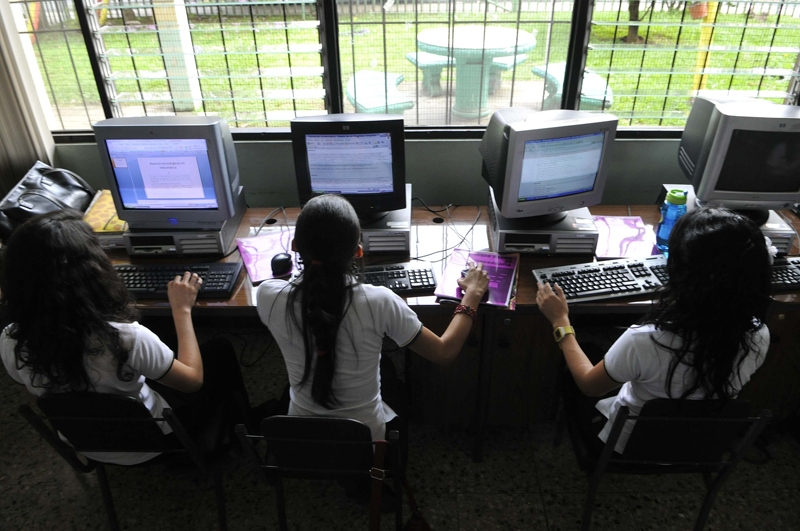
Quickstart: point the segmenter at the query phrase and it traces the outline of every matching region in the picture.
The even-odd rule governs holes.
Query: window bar
[[[68,13],[65,4],[59,4],[57,9],[60,19],[62,31],[67,50],[69,55],[70,61],[77,85],[79,91],[81,95],[81,100],[88,123],[91,123],[91,116],[87,105],[85,93],[82,86],[75,59],[69,37],[69,33],[65,23],[68,17]]]
[[[387,37],[386,8],[381,8],[382,32],[383,55],[384,63],[383,70],[384,76],[383,75],[384,86],[384,103],[385,113],[388,114],[388,97],[389,91],[388,68]]]
[[[106,118],[113,118],[111,103],[105,89],[106,84],[99,66],[99,60],[95,46],[92,38],[87,15],[87,11],[84,5],[84,0],[74,0],[74,4],[87,52],[103,110],[104,114]],[[53,95],[53,100],[56,101],[56,94],[54,90]],[[77,71],[75,71],[77,79]]]
[[[253,6],[249,6],[248,10],[251,26],[251,31],[253,39],[253,43],[255,54],[256,64],[258,71],[258,79],[260,92],[263,96],[265,92],[261,68],[261,62],[258,45],[258,35],[256,29],[256,24]],[[264,122],[266,127],[269,127],[266,99],[262,97],[262,108],[264,116]]]
[[[195,57],[195,71],[197,75],[197,81],[200,92],[200,102],[203,114],[207,114],[209,112],[207,104],[207,100],[205,96],[205,92],[203,88],[203,77],[200,72],[201,71],[197,63],[197,59]],[[196,16],[205,14],[197,9],[193,9],[187,8],[187,16],[192,15]],[[189,36],[190,38],[193,51],[195,48],[195,32],[190,30]]]
[[[165,73],[165,79],[170,96],[169,105],[171,106],[173,115],[177,115],[178,110],[175,104],[174,98],[173,85],[170,76],[170,71],[167,65],[167,52],[165,51],[165,47],[161,39],[161,32],[157,32],[156,37],[159,43],[159,47],[161,51],[160,57],[161,65]],[[146,106],[146,99],[143,91],[140,87],[140,92],[142,95],[143,106]],[[141,77],[137,68],[136,73],[137,80]],[[158,27],[158,23],[155,19],[155,11],[154,13],[154,19],[156,23],[156,27]],[[145,116],[149,115],[145,107]]]
[[[235,125],[234,127],[238,127],[238,122],[239,116],[236,107],[236,99],[231,75],[231,70],[227,45],[225,34],[225,30],[222,15],[222,10],[220,6],[216,6],[216,10],[220,28],[220,36],[222,43],[222,47],[225,52],[224,56],[226,70],[228,79],[228,83],[231,97],[231,105],[233,113],[233,118]]]
[[[679,51],[674,51],[672,54],[672,61],[670,65],[670,73],[668,77],[666,90],[662,105],[662,117],[666,113],[669,100],[669,96],[673,81],[675,77],[672,73],[675,69]],[[685,19],[687,10],[685,8],[681,13],[681,26],[678,27],[676,38],[676,49],[679,45],[684,28],[683,23]],[[659,125],[663,125],[663,119],[659,124]]]
[[[317,18],[320,22],[319,33],[321,48],[321,59],[323,70],[323,86],[325,94],[325,108],[332,113],[340,113],[344,111],[343,100],[343,91],[341,67],[337,63],[340,57],[339,48],[338,15],[335,2],[325,2],[325,0],[317,0],[316,4],[317,12]],[[352,3],[350,9],[351,15],[350,19],[352,24]]]
[[[614,58],[617,48],[616,46],[612,46],[609,57],[609,67],[613,64]],[[614,43],[618,42],[619,31],[621,26],[616,25],[614,29],[614,34],[613,41]],[[617,10],[616,19],[619,23],[622,10],[622,5],[620,2],[620,8]],[[611,74],[607,73],[605,81],[606,81],[606,87],[610,87],[610,80]],[[643,58],[646,53],[647,52],[643,52]],[[608,92],[604,93],[604,97],[608,94],[606,93]]]
[[[136,79],[136,85],[141,97],[142,110],[146,116],[147,114],[146,100],[140,77],[137,74]],[[132,51],[134,47],[130,38],[130,32],[126,29],[125,34],[125,38],[129,49]],[[138,68],[136,65],[136,55],[131,51],[130,60],[135,72],[138,74]],[[125,19],[126,13],[132,12],[127,10],[122,10],[123,25],[127,28],[127,22]],[[155,24],[155,12],[153,11],[151,15]],[[136,10],[132,14],[135,18],[137,10]],[[120,115],[121,113],[121,104],[119,104]],[[159,48],[161,45],[160,40],[157,35],[159,42]],[[147,15],[147,10],[144,11]]]
[[[733,68],[733,72],[736,72],[738,66],[742,55],[741,51],[744,45],[745,37],[747,30],[746,28],[741,31],[738,46],[738,50],[735,56]],[[727,84],[727,89],[729,93],[733,88],[736,77],[735,75],[731,75]],[[749,22],[753,12],[750,8],[745,15],[745,27]],[[759,91],[761,86],[759,82]],[[775,32],[773,30],[773,37]]]
[[[445,125],[452,125],[452,108],[454,101],[453,89],[454,89],[453,83],[455,66],[454,61],[448,60],[446,69],[447,73],[447,79],[445,95]],[[456,21],[456,0],[448,0],[447,5],[448,35],[448,57],[452,57],[452,53],[454,45],[454,32]],[[430,8],[432,11],[432,4]]]
[[[554,29],[555,22],[556,2],[554,0],[550,2],[549,22],[547,26],[547,32],[545,44],[544,63],[545,73],[547,74],[549,70],[550,59],[551,55],[551,41]],[[546,89],[547,85],[544,81],[542,84],[541,99],[540,110],[544,110],[543,106],[547,96]]]
[[[293,67],[291,49],[289,22],[287,15],[288,8],[284,3],[281,7],[284,25],[284,30],[283,30],[287,53],[287,60],[289,71],[289,81],[292,98],[291,100],[293,113],[297,116],[297,100],[295,92],[295,86],[293,74]]]
[[[639,94],[643,77],[640,73],[636,78],[636,87],[634,92],[634,96],[631,108],[631,116],[635,115],[636,106],[640,101]],[[641,58],[639,67],[640,71],[644,69],[645,59],[647,56],[647,50],[641,52]],[[647,24],[644,40],[645,43],[649,42],[650,32],[652,25]],[[650,9],[649,22],[652,23],[653,9]],[[602,106],[604,109],[605,103],[603,100]],[[604,99],[607,93],[608,92],[604,93]],[[608,74],[609,78],[612,74]],[[659,126],[661,123],[659,120]]]
[[[478,111],[476,119],[476,124],[480,124],[481,120],[481,115],[483,110],[482,105],[483,105],[482,98],[483,90],[482,88],[484,83],[489,84],[487,77],[490,76],[490,71],[486,71],[486,66],[485,55],[488,24],[488,11],[489,3],[486,2],[483,12],[484,18],[482,22],[483,26],[483,34],[481,58],[480,84],[481,84],[478,101]],[[515,53],[516,51],[516,41],[515,43]],[[489,105],[487,96],[487,106]]]
[[[785,5],[780,5],[778,11],[773,29],[769,45],[770,50],[774,47],[776,36],[780,27],[780,23]],[[757,93],[761,92],[766,76],[761,76],[759,79]],[[771,52],[767,52],[765,56],[764,63],[764,70],[768,67]]]
[[[416,103],[414,108],[416,126],[420,124],[420,107],[419,103],[420,99],[420,68],[415,67],[414,71],[415,81],[415,101]],[[418,39],[419,31],[419,0],[414,0],[413,6],[414,14],[414,52],[417,58],[419,57]]]
[[[513,100],[515,92],[515,85],[517,69],[516,66],[516,48],[515,50],[515,58],[513,63],[515,67],[512,69],[511,80],[511,95],[509,103],[509,107],[513,107]],[[522,4],[521,0],[517,2],[516,19],[516,26],[517,35],[519,36],[521,22]],[[533,55],[534,51],[533,49],[529,53]]]
[[[593,11],[593,0],[576,0],[573,7],[567,57],[567,65],[565,69],[564,82],[562,92],[562,108],[573,110],[579,108],[579,99],[585,62],[584,50],[587,49],[590,30],[590,23]]]

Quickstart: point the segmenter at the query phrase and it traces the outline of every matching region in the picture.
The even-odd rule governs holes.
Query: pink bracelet
[[[460,304],[456,306],[453,314],[454,316],[460,313],[464,313],[470,317],[474,323],[477,317],[477,313],[476,309],[469,307],[471,306]]]

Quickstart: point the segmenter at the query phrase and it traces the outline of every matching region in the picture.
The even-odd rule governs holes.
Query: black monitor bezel
[[[290,122],[295,171],[299,198],[301,205],[319,194],[312,191],[305,137],[310,134],[317,135],[327,135],[389,133],[391,139],[393,192],[382,194],[342,194],[352,205],[359,215],[371,215],[406,208],[405,173],[405,140],[404,121],[402,115],[360,114],[334,114],[296,118]]]

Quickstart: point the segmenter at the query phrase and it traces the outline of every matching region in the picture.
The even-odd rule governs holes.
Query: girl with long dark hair
[[[287,368],[290,386],[289,415],[323,415],[354,418],[369,425],[374,439],[384,439],[386,423],[395,418],[397,406],[387,394],[389,381],[386,372],[392,369],[390,360],[380,361],[384,336],[436,363],[446,365],[455,359],[468,335],[479,303],[488,286],[488,277],[481,267],[472,267],[460,283],[465,294],[448,328],[440,337],[424,327],[403,299],[386,288],[360,284],[352,273],[354,260],[362,255],[359,220],[351,205],[340,196],[326,195],[308,200],[297,219],[293,249],[299,253],[303,264],[302,274],[294,281],[272,280],[260,284],[257,296],[258,313],[280,346]]]
[[[770,299],[770,256],[763,234],[752,221],[727,209],[698,208],[684,215],[676,224],[670,236],[667,267],[669,280],[655,309],[637,325],[626,330],[598,363],[593,364],[581,348],[574,332],[570,333],[567,301],[560,286],[539,283],[537,302],[541,311],[554,327],[567,332],[559,343],[577,388],[587,396],[599,397],[621,386],[617,395],[596,402],[596,408],[607,420],[597,435],[604,442],[607,438],[617,411],[624,405],[629,406],[632,416],[638,414],[646,401],[656,398],[700,399],[734,399],[763,361],[770,342],[769,331],[764,323]],[[633,428],[627,422],[616,449],[621,454]]]
[[[202,281],[197,274],[185,273],[169,282],[168,295],[177,337],[177,355],[152,332],[136,321],[138,314],[126,288],[88,225],[77,211],[68,209],[34,217],[19,227],[2,247],[0,266],[0,302],[9,323],[0,336],[0,356],[10,376],[35,395],[65,392],[105,392],[131,396],[143,402],[155,418],[170,406],[192,434],[199,436],[204,430],[209,411],[223,407],[228,424],[248,421],[249,406],[233,348],[224,340],[214,340],[200,348],[195,335],[191,312]],[[135,464],[152,458],[155,454],[103,453],[88,456],[100,461],[123,464]],[[203,360],[206,352],[211,353],[211,366]],[[166,435],[172,431],[166,423],[161,423]],[[211,451],[218,441],[211,441],[205,449]]]

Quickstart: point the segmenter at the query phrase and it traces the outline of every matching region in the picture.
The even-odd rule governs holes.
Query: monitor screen
[[[518,199],[519,202],[534,201],[577,194],[593,190],[597,177],[603,150],[604,133],[596,133],[560,138],[533,140],[525,142]]]
[[[241,207],[238,164],[231,134],[224,120],[216,117],[170,116],[166,117],[117,118],[100,121],[94,125],[95,136],[119,218],[127,221],[131,230],[146,229],[216,229],[233,217]]]
[[[678,156],[679,165],[695,190],[698,205],[719,206],[746,211],[757,221],[766,219],[769,209],[791,207],[800,201],[800,108],[757,100],[724,101],[698,97],[693,105],[682,136]]]
[[[404,123],[401,115],[362,114],[332,114],[298,118],[291,121],[292,142],[298,191],[301,205],[316,195],[329,194],[338,194],[348,199],[359,215],[365,221],[379,217],[389,211],[406,208],[405,173]]]
[[[333,193],[347,195],[384,194],[393,192],[392,156],[391,133],[372,133],[370,134],[356,134],[306,135],[305,139],[312,193],[317,194]]]
[[[123,209],[216,209],[218,205],[208,153],[207,142],[203,139],[168,139],[164,140],[144,139],[109,139],[106,144]]]
[[[521,108],[509,108],[494,113],[481,142],[480,151],[483,157],[483,177],[491,187],[498,211],[505,218],[530,218],[545,222],[561,220],[569,210],[598,204],[602,198],[610,152],[616,132],[617,118],[610,115],[567,110],[537,112]]]

